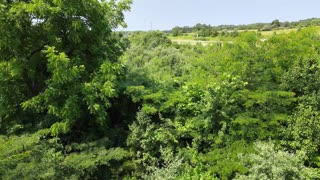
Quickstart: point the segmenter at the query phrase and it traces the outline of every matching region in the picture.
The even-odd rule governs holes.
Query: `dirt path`
[[[220,41],[209,41],[193,40],[188,40],[176,39],[172,39],[172,42],[175,42],[179,44],[188,44],[195,45],[199,43],[203,45],[207,45],[222,42]]]

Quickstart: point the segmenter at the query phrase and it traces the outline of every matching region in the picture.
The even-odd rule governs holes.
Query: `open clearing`
[[[221,42],[232,41],[233,38],[231,37],[219,37],[221,36],[213,37],[202,37],[202,39],[197,40],[195,37],[195,33],[188,33],[181,36],[173,36],[169,35],[168,38],[173,42],[175,42],[179,44],[189,44],[194,45],[198,44],[207,45]],[[298,28],[294,28],[290,29],[281,29],[269,31],[248,30],[240,30],[238,31],[239,33],[247,31],[253,31],[258,32],[262,34],[262,36],[268,37],[276,33],[276,34],[280,34],[284,33],[286,34],[292,32],[294,32],[298,30]]]

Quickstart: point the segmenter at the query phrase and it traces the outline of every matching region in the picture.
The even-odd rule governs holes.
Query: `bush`
[[[304,167],[304,157],[305,157],[304,153],[296,154],[291,153],[281,150],[277,150],[274,144],[270,142],[267,143],[263,142],[257,142],[255,145],[256,153],[249,154],[244,156],[240,155],[240,157],[244,163],[249,169],[249,173],[245,175],[238,175],[235,179],[242,180],[249,180],[258,179],[262,180],[273,179],[306,179],[315,178],[316,176],[315,172],[310,168]]]

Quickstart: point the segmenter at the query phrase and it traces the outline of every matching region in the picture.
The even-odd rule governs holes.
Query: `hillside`
[[[263,38],[267,38],[274,34],[285,33],[289,33],[293,31],[297,31],[303,28],[313,26],[320,27],[320,19],[316,18],[311,19],[302,20],[295,22],[279,22],[277,19],[270,23],[257,23],[245,25],[228,25],[212,26],[204,24],[198,24],[192,27],[174,27],[171,31],[166,31],[169,35],[168,37],[174,42],[182,44],[195,44],[200,43],[204,45],[212,44],[217,43],[223,43],[232,41],[233,38],[238,36],[240,33],[250,31],[256,32],[258,34],[262,34]]]
[[[320,179],[320,30],[315,19],[295,23],[274,21],[270,24],[213,27],[201,25],[184,29],[189,31],[178,34],[156,31],[123,33],[114,31],[117,27],[124,24],[124,12],[130,9],[131,0],[117,1],[86,0],[82,1],[41,0],[18,1],[0,0],[0,179],[34,179],[135,180],[139,179],[154,180],[245,180]]]

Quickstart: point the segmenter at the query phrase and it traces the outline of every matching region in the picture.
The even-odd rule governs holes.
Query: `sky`
[[[214,25],[212,26],[230,24],[234,25],[255,23],[262,22],[271,22],[276,19],[283,21],[296,21],[313,17],[320,18],[320,0],[133,0],[133,4],[131,6],[131,11],[125,13],[125,20],[128,26],[125,30],[131,31],[140,30],[169,30],[176,26],[193,26],[198,23]]]

